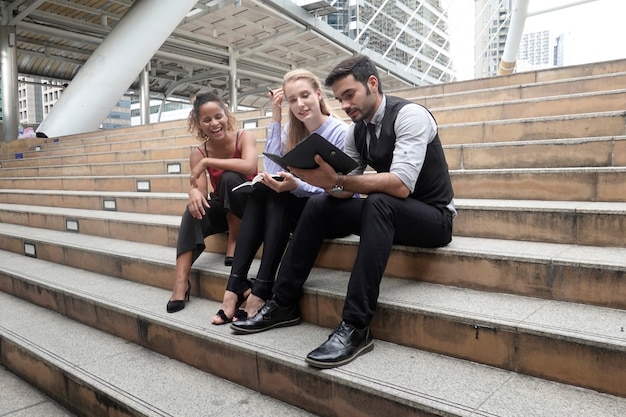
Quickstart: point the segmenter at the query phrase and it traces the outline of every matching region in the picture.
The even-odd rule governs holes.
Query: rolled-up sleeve
[[[403,183],[412,193],[424,163],[426,153],[428,144],[434,139],[437,133],[437,125],[434,119],[427,110],[421,106],[412,103],[404,106],[398,113],[395,126],[396,141],[390,172],[398,176]]]

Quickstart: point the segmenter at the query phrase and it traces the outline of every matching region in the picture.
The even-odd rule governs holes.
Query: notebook
[[[298,144],[290,151],[282,156],[265,152],[264,155],[286,170],[288,166],[301,169],[313,169],[319,167],[314,160],[315,154],[319,154],[337,173],[347,174],[357,167],[358,163],[334,145],[317,133],[313,133]]]
[[[257,174],[252,180],[244,182],[236,187],[232,188],[232,191],[236,191],[240,189],[246,189],[250,192],[256,184],[260,184],[265,185],[261,180],[263,178],[262,174]],[[285,179],[284,178],[277,174],[270,174],[270,177],[277,181],[282,181]],[[249,188],[244,188],[247,187]]]

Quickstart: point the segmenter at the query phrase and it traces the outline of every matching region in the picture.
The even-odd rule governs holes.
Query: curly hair
[[[224,112],[227,118],[227,130],[232,131],[236,130],[238,122],[222,99],[212,92],[200,92],[194,97],[192,109],[189,114],[187,122],[189,132],[191,132],[198,140],[202,141],[206,140],[206,136],[201,127],[199,119],[200,109],[203,105],[209,102],[216,102]]]
[[[290,150],[298,143],[309,135],[303,122],[296,117],[293,112],[289,111],[289,126],[287,135],[288,137],[288,150]],[[317,76],[308,70],[302,69],[296,69],[285,74],[283,81],[283,88],[289,82],[305,79],[309,81],[315,93],[321,89],[321,82]],[[325,99],[322,94],[321,100],[319,102],[321,113],[325,115],[330,115],[329,107]]]

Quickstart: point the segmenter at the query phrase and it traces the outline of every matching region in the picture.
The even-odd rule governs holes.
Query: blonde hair
[[[295,145],[307,137],[309,134],[303,122],[298,119],[292,111],[289,111],[289,125],[287,133],[287,151],[291,150]],[[321,90],[321,83],[318,77],[310,71],[302,69],[296,69],[285,74],[283,81],[283,89],[286,83],[304,79],[308,80],[316,93]],[[322,93],[322,96],[319,102],[321,113],[325,115],[330,115],[329,107]]]
[[[189,132],[195,135],[198,140],[202,141],[206,140],[206,136],[202,130],[199,119],[200,109],[203,105],[209,102],[216,102],[224,112],[227,118],[227,131],[233,131],[237,130],[238,120],[233,116],[228,107],[222,100],[222,99],[212,92],[201,92],[196,95],[193,101],[193,107],[189,114],[187,122]]]

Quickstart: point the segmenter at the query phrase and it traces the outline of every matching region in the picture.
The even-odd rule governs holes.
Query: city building
[[[173,120],[187,119],[192,106],[189,102],[174,101],[170,100],[163,103],[163,108],[161,109],[162,100],[150,100],[150,123],[163,122]],[[130,106],[131,124],[134,126],[141,124],[141,106],[139,98],[133,97],[130,102]]]
[[[511,7],[511,0],[475,0],[475,31],[474,64],[474,78],[480,78],[489,77],[497,75],[498,67],[503,54],[510,25]]]
[[[475,0],[475,14],[476,18],[475,33],[475,53],[474,78],[488,77],[497,75],[498,67],[503,54],[510,26],[512,0]],[[556,36],[553,31],[547,29],[523,33],[519,46],[515,71],[518,72],[543,69],[558,66],[563,66],[566,54],[565,50],[567,35],[563,34]]]
[[[43,105],[44,97],[43,91],[44,89],[41,80],[35,78],[23,77],[19,77],[18,90],[18,101],[19,121],[22,126],[35,126],[44,118],[44,109]],[[56,85],[46,92],[45,97],[53,95],[52,90],[55,90],[58,96],[61,85]]]
[[[127,127],[131,126],[131,98],[127,96],[122,96],[113,108],[107,117],[102,123],[100,127],[102,129],[111,129]]]
[[[550,29],[523,34],[520,42],[517,59],[518,67],[518,71],[543,69],[558,66],[563,66],[565,41],[566,35],[555,36]]]
[[[383,58],[396,62],[418,73],[425,84],[430,84],[453,81],[455,77],[450,52],[450,40],[448,32],[448,18],[440,0],[406,0],[396,1],[374,0],[370,1],[358,0],[332,0],[328,3],[338,11],[322,17],[329,25],[355,40],[361,45],[381,54]]]
[[[451,81],[455,79],[450,53],[450,40],[447,31],[447,17],[440,0],[403,0],[395,2],[380,0],[369,2],[362,0],[331,0],[327,2],[320,1],[296,0],[297,4],[306,9],[317,10],[318,17],[330,26],[357,41],[363,46],[378,53],[388,60],[397,62],[416,72],[426,84],[431,84]],[[166,102],[161,110],[159,101],[152,101],[150,107],[150,122],[173,120],[187,117],[189,110],[188,103]],[[132,125],[140,125],[140,109],[138,100],[134,100],[132,106]]]
[[[19,77],[18,84],[18,99],[19,121],[21,126],[36,128],[50,112],[56,103],[60,98],[68,84],[54,80],[45,80],[28,77]],[[111,129],[131,126],[131,97],[123,96],[116,104],[107,117],[102,123],[100,128],[105,129]],[[0,105],[0,121],[1,119],[1,107]]]

